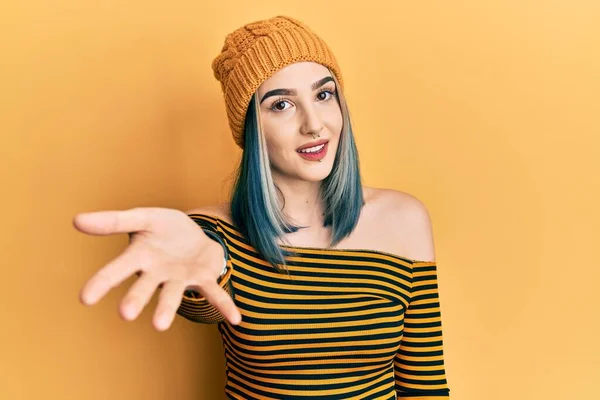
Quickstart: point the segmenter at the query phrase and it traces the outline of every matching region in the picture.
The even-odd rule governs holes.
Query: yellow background
[[[70,221],[78,212],[146,206],[172,207],[184,210],[224,200],[240,153],[229,134],[220,88],[209,67],[227,34],[244,23],[285,13],[304,21],[330,44],[343,70],[366,185],[409,191],[428,206],[433,221],[440,281],[447,375],[454,399],[597,399],[600,368],[597,247],[600,237],[600,23],[599,1],[383,1],[379,2],[319,1],[280,2],[266,1],[25,1],[11,0],[0,5],[0,86],[2,214],[2,269],[0,351],[0,399],[223,399],[223,351],[214,326],[197,325],[178,317],[170,330],[161,334],[150,325],[156,298],[134,323],[121,320],[116,310],[131,280],[89,309],[78,302],[79,289],[94,272],[118,254],[128,242],[125,236],[93,237],[76,232]]]

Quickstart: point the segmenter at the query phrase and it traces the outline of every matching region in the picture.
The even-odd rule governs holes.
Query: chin
[[[309,171],[307,170],[301,172],[298,177],[305,181],[314,182],[318,182],[322,181],[327,178],[330,174],[332,170],[332,166],[324,163],[320,163],[323,164]]]

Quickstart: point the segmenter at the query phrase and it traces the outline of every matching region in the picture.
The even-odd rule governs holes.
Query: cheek
[[[287,141],[285,140],[286,136],[285,132],[282,132],[281,127],[277,127],[273,130],[267,130],[267,126],[265,126],[265,132],[264,132],[266,143],[267,150],[271,161],[277,164],[283,162],[285,162],[288,157],[289,159],[289,140]]]
[[[281,149],[281,144],[279,143],[271,137],[267,135],[265,135],[266,139],[266,142],[267,150],[271,159],[276,158],[278,153],[280,153]]]
[[[328,128],[332,133],[333,135],[338,136],[340,135],[343,124],[343,117],[340,109],[338,107],[329,113],[327,113],[326,120],[326,124]]]
[[[294,121],[290,119],[284,120],[283,118],[279,118],[267,116],[262,118],[262,127],[266,141],[269,153],[277,158],[277,154],[289,150],[290,143],[294,143],[298,130],[298,128]]]

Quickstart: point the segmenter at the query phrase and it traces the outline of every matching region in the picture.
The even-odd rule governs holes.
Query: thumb
[[[147,213],[140,209],[135,208],[127,210],[109,210],[77,214],[73,219],[73,224],[76,229],[84,233],[95,235],[108,235],[118,233],[124,233],[148,230],[150,226],[150,222]]]

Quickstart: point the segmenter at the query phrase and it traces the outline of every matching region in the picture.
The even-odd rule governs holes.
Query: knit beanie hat
[[[321,64],[329,68],[342,86],[342,79],[339,67],[333,54],[323,40],[301,22],[286,16],[278,16],[273,18],[247,24],[227,35],[221,52],[212,63],[215,78],[220,82],[224,96],[227,115],[235,143],[244,150],[244,125],[247,108],[254,93],[262,83],[280,69],[295,62],[310,61]]]

